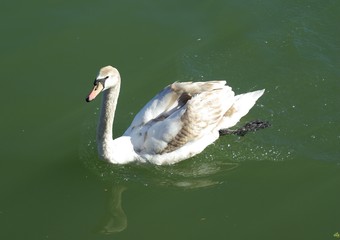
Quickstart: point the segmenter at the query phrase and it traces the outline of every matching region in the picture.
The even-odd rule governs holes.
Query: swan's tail
[[[254,105],[258,99],[262,96],[265,90],[263,89],[264,90],[260,90],[242,94],[238,95],[235,96],[234,102],[231,108],[226,112],[220,125],[220,129],[225,129],[229,128],[233,126],[244,116],[245,116]]]

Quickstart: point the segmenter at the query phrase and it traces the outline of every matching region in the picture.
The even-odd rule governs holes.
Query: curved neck
[[[100,117],[97,132],[97,141],[99,145],[98,146],[101,153],[105,150],[105,146],[107,146],[107,143],[112,142],[113,138],[112,137],[112,133],[114,117],[116,109],[117,103],[118,98],[120,90],[120,78],[116,86],[112,88],[108,89],[103,92],[103,97],[102,101]]]

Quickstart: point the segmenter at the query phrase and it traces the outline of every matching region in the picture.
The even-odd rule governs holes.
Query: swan
[[[139,111],[124,134],[120,137],[113,139],[112,132],[114,117],[121,84],[121,78],[117,69],[111,66],[107,66],[100,69],[99,73],[94,82],[94,87],[85,100],[90,103],[99,93],[103,93],[102,103],[97,132],[98,153],[101,158],[115,164],[126,164],[134,161],[143,163],[147,162],[158,165],[173,164],[191,157],[202,152],[205,148],[219,138],[219,131],[233,126],[253,107],[255,103],[263,94],[265,90],[259,90],[238,95],[234,94],[231,87],[227,86],[225,80],[201,82],[175,82],[165,87]]]

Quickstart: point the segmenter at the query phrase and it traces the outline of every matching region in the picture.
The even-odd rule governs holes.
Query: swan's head
[[[92,90],[86,99],[87,102],[89,102],[96,98],[96,97],[99,93],[108,89],[114,87],[119,83],[120,79],[120,75],[117,69],[111,66],[107,66],[100,69],[99,73],[94,82],[94,86]]]

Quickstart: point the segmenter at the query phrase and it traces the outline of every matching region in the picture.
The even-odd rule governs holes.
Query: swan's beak
[[[92,91],[90,93],[86,99],[87,102],[89,102],[96,98],[97,95],[102,91],[104,87],[103,86],[99,81],[94,87]]]

